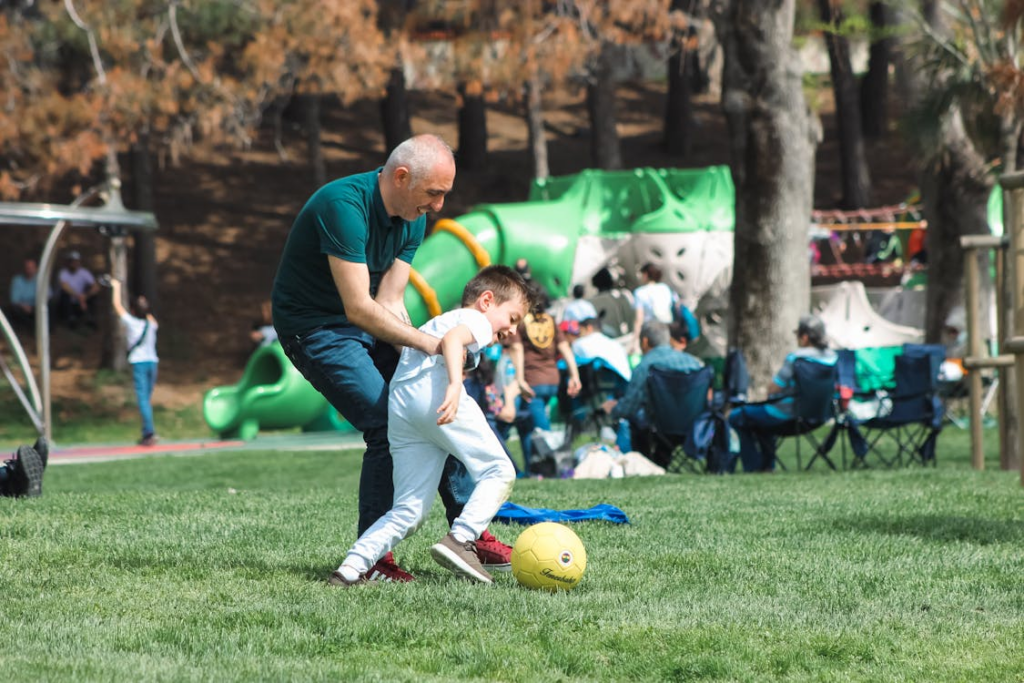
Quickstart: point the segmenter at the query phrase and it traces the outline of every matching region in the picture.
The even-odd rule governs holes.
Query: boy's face
[[[477,302],[478,309],[483,313],[490,323],[495,333],[492,343],[502,340],[515,334],[517,326],[523,319],[527,312],[527,302],[521,297],[517,297],[499,304],[496,300],[493,292],[488,290],[481,294]]]

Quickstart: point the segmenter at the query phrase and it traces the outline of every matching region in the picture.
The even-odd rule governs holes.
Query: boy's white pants
[[[440,364],[423,375],[391,386],[389,398],[388,436],[393,463],[394,498],[391,510],[368,529],[352,547],[344,563],[364,573],[399,542],[417,529],[429,514],[447,456],[451,454],[463,463],[476,485],[461,514],[452,524],[452,532],[456,538],[474,540],[485,530],[502,504],[509,497],[515,478],[515,469],[487,422],[479,405],[463,390],[455,420],[447,425],[437,425],[437,410],[443,401],[448,382],[445,366]]]

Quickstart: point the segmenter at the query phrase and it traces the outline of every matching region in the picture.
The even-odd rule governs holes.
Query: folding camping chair
[[[769,442],[777,454],[779,444],[785,439],[795,437],[796,463],[798,469],[810,469],[820,457],[832,470],[838,469],[829,455],[839,433],[839,415],[836,398],[836,389],[838,382],[838,371],[836,365],[823,363],[807,358],[796,358],[793,364],[793,390],[774,396],[766,401],[744,404],[748,406],[764,406],[784,400],[792,399],[792,419],[770,427],[754,427],[750,429],[758,444],[763,456]],[[814,432],[831,421],[835,424],[824,440],[819,440]],[[812,455],[805,468],[802,459],[802,444],[805,440],[811,446]],[[774,461],[783,469],[787,469],[784,462],[775,457]]]
[[[868,453],[887,466],[917,463],[936,465],[936,448],[937,438],[942,429],[944,412],[942,403],[938,396],[938,370],[941,363],[935,350],[921,349],[916,345],[906,345],[903,355],[895,357],[894,385],[880,404],[877,416],[858,422],[855,426],[866,437]],[[886,456],[886,443],[896,448],[891,456]]]
[[[710,366],[687,372],[651,366],[649,370],[647,381],[649,413],[647,417],[650,425],[649,432],[653,460],[661,464],[670,472],[679,473],[684,470],[699,473],[718,470],[719,458],[715,457],[714,444],[716,434],[725,432],[719,428],[721,421],[710,410],[708,395],[713,379],[714,371]]]
[[[598,358],[577,363],[581,386],[581,390],[576,397],[568,397],[568,376],[562,372],[558,393],[558,401],[559,411],[566,428],[566,443],[571,444],[577,436],[591,431],[598,438],[603,427],[615,428],[615,422],[601,407],[604,401],[611,398],[621,398],[629,383],[603,360]]]

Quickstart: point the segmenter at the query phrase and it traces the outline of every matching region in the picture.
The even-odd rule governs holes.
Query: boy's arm
[[[436,412],[440,415],[437,421],[438,425],[454,422],[463,385],[463,361],[466,348],[476,341],[469,327],[465,325],[458,325],[447,332],[441,340],[441,347],[447,370],[448,380],[448,385],[443,402]]]
[[[122,303],[122,286],[120,281],[116,279],[111,279],[112,304],[115,312],[118,317],[119,318],[123,317],[127,312]]]

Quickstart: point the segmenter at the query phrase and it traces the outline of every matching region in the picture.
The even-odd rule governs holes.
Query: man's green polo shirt
[[[378,171],[353,175],[330,182],[315,192],[299,213],[288,235],[272,291],[273,323],[280,336],[292,336],[305,333],[319,326],[347,323],[344,308],[329,267],[328,255],[350,262],[367,264],[370,276],[370,295],[375,296],[382,276],[397,258],[410,264],[424,237],[426,218],[422,216],[411,222],[387,215],[378,184]]]

